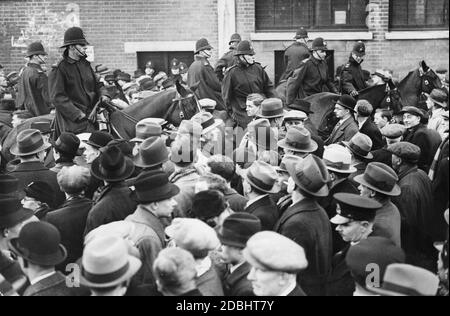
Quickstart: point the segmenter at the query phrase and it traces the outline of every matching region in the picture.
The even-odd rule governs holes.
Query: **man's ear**
[[[3,228],[1,231],[1,235],[4,239],[5,238],[9,235],[9,230],[7,228]]]

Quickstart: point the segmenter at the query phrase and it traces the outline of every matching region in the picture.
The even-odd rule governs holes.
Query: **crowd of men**
[[[2,97],[0,119],[3,149],[0,181],[0,295],[9,296],[326,296],[448,296],[448,146],[449,142],[448,77],[427,98],[428,111],[404,103],[400,121],[394,121],[390,109],[375,110],[371,102],[358,98],[360,91],[370,85],[361,68],[365,53],[364,43],[356,43],[347,64],[341,68],[337,85],[329,75],[326,60],[327,43],[319,37],[310,43],[305,29],[297,31],[294,44],[286,50],[286,71],[282,78],[287,84],[285,103],[276,92],[264,68],[255,61],[255,52],[250,42],[235,34],[230,41],[230,51],[211,67],[212,48],[206,39],[199,39],[195,49],[195,62],[189,66],[174,59],[171,75],[156,72],[151,62],[132,76],[120,70],[110,73],[101,66],[93,68],[86,59],[87,41],[82,30],[76,27],[67,30],[64,37],[63,59],[47,74],[44,67],[47,53],[40,42],[30,44],[27,51],[28,62],[17,78],[18,90],[15,99]],[[98,101],[113,102],[120,110],[173,87],[179,82],[196,93],[201,111],[174,130],[167,130],[167,121],[161,118],[146,118],[136,124],[136,138],[129,140],[119,139],[88,118]],[[304,98],[326,91],[339,94],[334,111],[338,123],[326,138],[321,137],[311,119],[312,105]],[[15,141],[6,153],[4,139],[14,132]],[[38,118],[25,128],[27,119]],[[233,132],[241,129],[243,136]]]

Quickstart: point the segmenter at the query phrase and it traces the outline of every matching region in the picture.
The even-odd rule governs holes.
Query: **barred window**
[[[394,1],[390,0],[390,29],[415,29],[419,28],[434,29],[449,29],[449,13],[448,9],[449,5],[449,0],[396,0]]]
[[[367,29],[366,22],[367,15],[366,8],[369,2],[368,0],[255,0],[256,12],[256,31],[278,31],[283,30],[290,31],[294,31],[301,27],[312,29],[328,30],[357,29]]]

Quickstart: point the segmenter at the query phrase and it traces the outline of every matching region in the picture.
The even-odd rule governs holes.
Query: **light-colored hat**
[[[383,136],[390,139],[395,139],[399,138],[404,135],[405,131],[406,133],[406,128],[404,125],[398,124],[388,124],[380,130]]]
[[[141,143],[145,140],[151,137],[160,137],[162,134],[162,129],[161,125],[154,122],[142,121],[140,121],[136,126],[136,137],[130,140],[132,142],[137,142]]]
[[[201,125],[197,122],[190,120],[183,120],[180,125],[177,132],[178,135],[189,135],[198,138],[202,135],[202,131],[203,129]]]
[[[274,167],[264,162],[260,161],[255,161],[252,165],[247,171],[244,176],[246,181],[254,187],[263,192],[268,193],[275,193],[279,192],[279,188],[276,185],[278,179],[278,175]]]
[[[368,288],[372,291],[385,296],[436,296],[439,285],[439,277],[427,270],[415,266],[404,264],[392,264],[387,267],[383,280],[382,288],[376,288],[374,287]]]
[[[206,110],[214,110],[216,108],[217,104],[218,103],[214,100],[207,98],[203,98],[205,99],[200,99],[198,102],[201,108],[205,109]]]
[[[373,144],[373,143],[370,137],[365,134],[361,133],[356,133],[353,137],[350,141],[351,142],[343,142],[343,143],[354,155],[367,159],[373,159],[373,155],[371,152]]]
[[[306,113],[302,111],[295,110],[291,110],[284,115],[284,121],[294,120],[298,120],[303,121],[308,119],[308,117]]]
[[[309,130],[303,127],[295,126],[288,129],[285,139],[278,142],[278,146],[282,148],[296,152],[304,153],[308,153],[315,152],[318,148],[318,143],[311,139],[311,134]]]
[[[214,229],[200,220],[188,218],[177,218],[173,220],[172,224],[165,229],[166,235],[174,240],[177,246],[189,251],[215,250],[220,246],[220,242]]]
[[[87,244],[84,250],[82,260],[82,269],[81,284],[91,288],[108,288],[116,286],[132,278],[138,271],[142,264],[140,260],[133,256],[129,255],[127,244],[122,238],[114,236],[106,236],[104,237],[99,237]]]
[[[307,268],[308,264],[304,250],[302,247],[290,239],[275,232],[265,231],[254,235],[248,240],[247,245],[243,252],[244,257],[252,266],[266,270],[283,272],[295,274],[296,273]]]
[[[207,112],[198,112],[191,120],[195,122],[196,122],[202,126],[203,130],[202,129],[202,134],[204,135],[210,132],[216,128],[223,124],[223,121],[218,119],[214,119],[213,115],[211,113]]]
[[[323,158],[328,170],[333,171],[339,173],[347,174],[351,174],[357,171],[355,167],[351,165],[352,161],[352,157],[350,153],[346,148],[338,144],[334,144],[329,146],[325,147]]]

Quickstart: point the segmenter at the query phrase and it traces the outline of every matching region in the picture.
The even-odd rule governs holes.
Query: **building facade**
[[[148,59],[154,61],[160,70],[168,70],[172,58],[176,57],[187,62],[192,62],[195,41],[205,36],[215,49],[213,61],[226,51],[229,38],[232,33],[237,32],[245,39],[252,40],[259,62],[263,64],[272,79],[277,80],[282,71],[282,57],[284,49],[291,44],[296,29],[302,26],[310,30],[310,38],[324,37],[333,56],[332,61],[335,68],[345,63],[355,41],[362,40],[367,44],[367,56],[362,68],[372,71],[381,68],[394,70],[394,77],[401,78],[418,65],[424,59],[432,68],[443,67],[448,69],[449,43],[448,0],[243,0],[90,0],[0,0],[0,62],[7,71],[17,70],[25,63],[24,56],[26,45],[32,41],[41,40],[49,52],[49,64],[56,63],[61,53],[59,47],[63,41],[64,30],[71,26],[81,26],[92,47],[89,54],[94,64],[102,64],[112,69],[118,68],[131,73],[139,67],[143,67]]]

